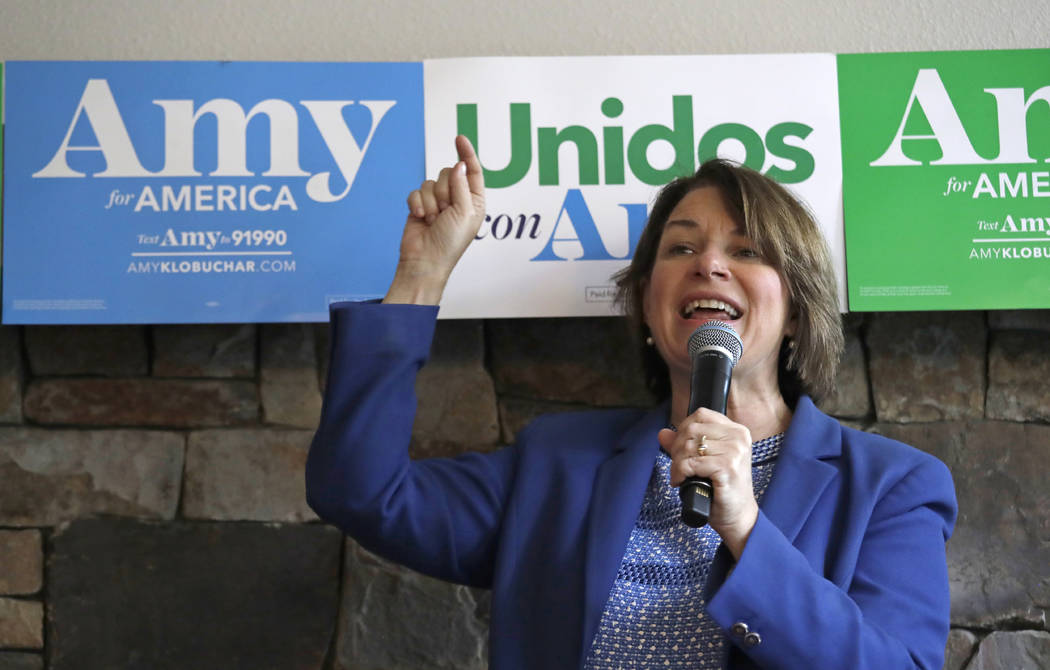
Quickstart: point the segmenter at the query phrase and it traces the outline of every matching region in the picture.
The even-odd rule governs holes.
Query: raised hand
[[[450,274],[467,247],[476,235],[485,214],[484,188],[482,168],[472,145],[466,137],[458,136],[455,141],[459,160],[454,166],[441,169],[437,180],[427,180],[407,197],[409,211],[400,246],[400,257],[393,281],[383,302],[392,303],[438,304]]]

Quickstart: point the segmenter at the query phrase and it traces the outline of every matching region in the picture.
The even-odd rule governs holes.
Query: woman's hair
[[[644,344],[648,329],[644,321],[643,298],[646,285],[651,275],[663,230],[672,211],[689,192],[708,185],[718,188],[727,200],[733,217],[740,223],[762,257],[777,270],[787,287],[790,313],[797,321],[792,343],[786,337],[779,354],[778,381],[782,395],[792,405],[802,392],[820,398],[833,390],[835,373],[843,347],[843,339],[834,271],[823,235],[807,209],[781,185],[753,170],[717,158],[703,163],[694,175],[675,179],[659,191],[629,266],[613,275],[618,288],[617,300],[629,318],[641,351],[647,386],[659,400],[670,394],[669,372],[665,362],[654,347]]]

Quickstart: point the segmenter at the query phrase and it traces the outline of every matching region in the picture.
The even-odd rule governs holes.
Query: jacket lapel
[[[838,423],[818,410],[809,397],[803,396],[798,401],[792,421],[785,435],[784,444],[777,461],[774,475],[760,505],[763,512],[781,531],[789,541],[793,542],[810,514],[820,495],[838,471],[823,460],[841,455],[841,431]]]
[[[841,431],[838,422],[819,411],[808,396],[802,396],[797,403],[778,458],[774,475],[760,503],[761,512],[785,535],[789,542],[793,542],[808,518],[820,495],[836,475],[837,469],[822,460],[838,457],[841,453]],[[721,544],[715,556],[705,589],[705,599],[710,599],[725,580],[734,562],[731,553]]]
[[[663,406],[642,417],[624,436],[611,456],[597,470],[589,517],[585,562],[584,613],[580,665],[584,662],[591,645],[640,507],[658,449],[656,433],[667,424],[667,407]],[[776,471],[760,505],[765,514],[791,542],[796,538],[820,495],[836,474],[836,468],[822,461],[841,454],[841,431],[837,422],[819,411],[808,397],[802,396],[798,401],[777,462]],[[722,546],[718,550],[705,591],[709,594],[723,582],[733,562],[730,553]]]
[[[659,448],[656,436],[659,430],[667,426],[668,409],[665,405],[644,415],[621,439],[612,455],[599,468],[596,474],[589,514],[585,560],[584,612],[580,666],[584,662],[591,645],[640,508]]]

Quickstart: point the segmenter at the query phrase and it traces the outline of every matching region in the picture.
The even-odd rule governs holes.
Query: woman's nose
[[[694,270],[698,275],[708,278],[727,279],[730,275],[728,259],[722,251],[709,245],[696,255]]]

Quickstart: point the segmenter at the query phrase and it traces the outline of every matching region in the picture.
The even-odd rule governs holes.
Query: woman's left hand
[[[709,524],[721,537],[735,558],[739,558],[758,517],[758,506],[753,492],[751,468],[751,434],[747,427],[732,421],[724,415],[702,407],[684,420],[677,430],[663,429],[658,434],[659,443],[671,457],[671,485],[677,487],[688,477],[696,476],[710,479],[714,492]],[[704,456],[697,450],[706,435]]]

